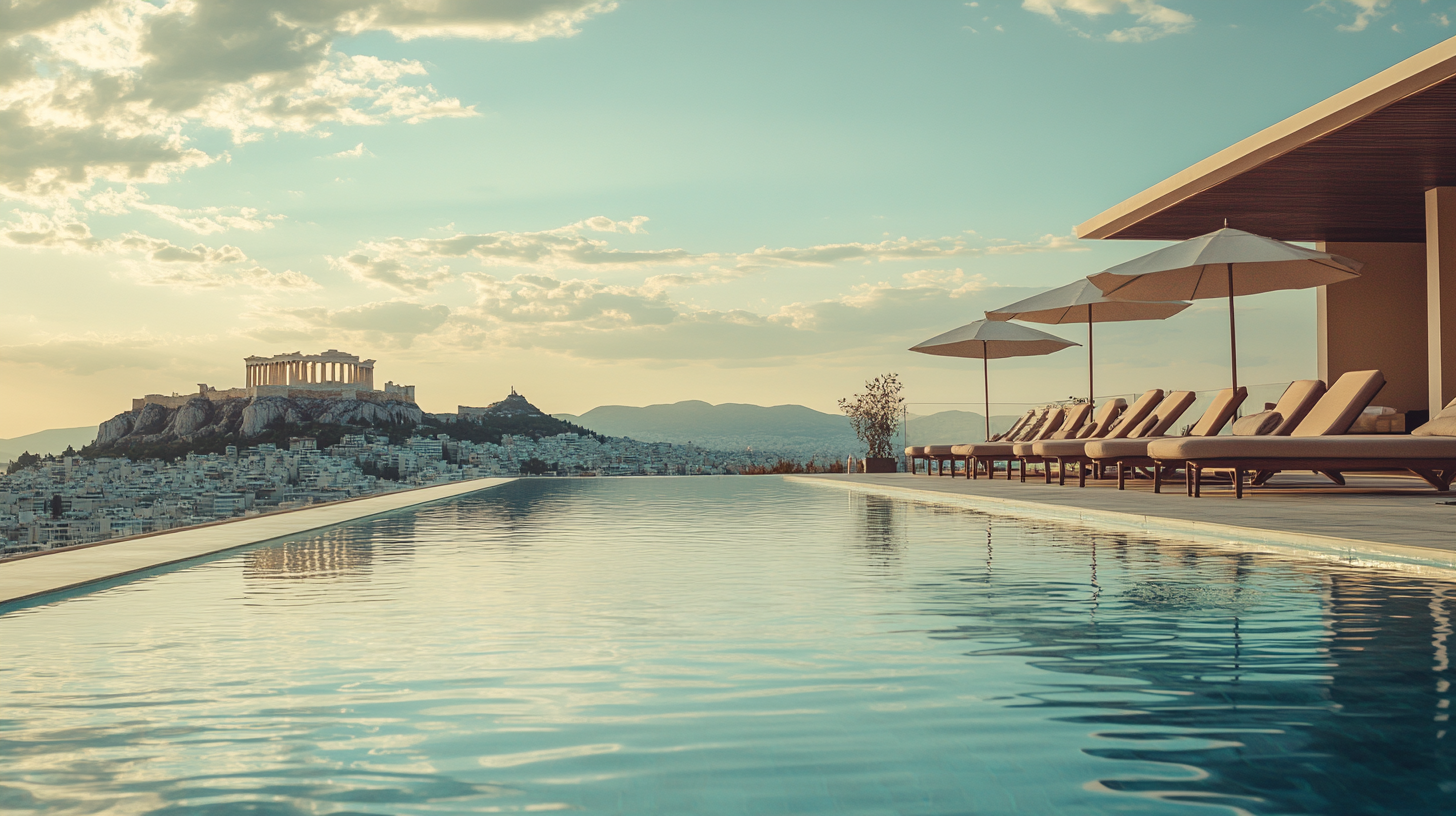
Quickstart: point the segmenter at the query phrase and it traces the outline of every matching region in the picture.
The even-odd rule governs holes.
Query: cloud
[[[417,271],[412,264],[453,260],[473,260],[486,267],[504,266],[547,271],[578,269],[642,271],[664,266],[707,266],[708,271],[660,274],[648,280],[651,289],[719,283],[748,276],[766,269],[792,267],[830,267],[838,264],[941,259],[1085,250],[1074,237],[1047,235],[1031,242],[975,241],[961,235],[930,239],[895,238],[873,243],[854,242],[800,247],[760,248],[744,253],[693,253],[681,248],[635,250],[621,249],[590,233],[645,234],[646,216],[620,221],[598,216],[558,228],[531,232],[457,233],[445,238],[393,238],[366,243],[359,250],[333,262],[356,277],[408,292],[422,291],[448,276],[443,270]]]
[[[328,158],[346,159],[349,158],[359,158],[367,155],[372,156],[373,154],[366,149],[364,143],[360,142],[353,148],[337,152],[329,155]]]
[[[197,367],[198,362],[168,350],[176,341],[148,335],[134,336],[115,336],[83,335],[50,339],[40,343],[0,346],[0,362],[40,366],[75,375],[88,375],[115,369],[166,370],[183,370]]]
[[[448,266],[423,270],[413,269],[396,260],[384,258],[372,258],[364,254],[356,253],[340,258],[328,257],[330,265],[348,272],[356,280],[366,284],[391,288],[406,294],[416,294],[433,290],[437,284],[447,281],[451,276]]]
[[[211,234],[232,230],[256,231],[272,227],[275,222],[284,219],[282,215],[261,215],[257,209],[245,207],[208,207],[189,209],[168,205],[151,203],[148,196],[131,185],[123,189],[107,189],[84,200],[84,209],[104,215],[120,215],[133,211],[147,212],[165,221],[199,234]]]
[[[267,292],[302,291],[318,288],[318,283],[296,271],[272,272],[259,266],[241,267],[250,260],[240,248],[230,245],[212,246],[201,243],[185,246],[134,231],[112,239],[95,238],[85,223],[77,219],[74,212],[51,215],[32,212],[18,212],[14,221],[0,224],[0,246],[39,250],[44,249],[117,256],[122,260],[112,269],[119,278],[140,284],[194,290],[240,286]]]
[[[363,259],[355,263],[383,261],[401,263],[412,260],[472,259],[486,266],[512,266],[542,269],[582,268],[611,269],[635,269],[661,265],[699,263],[710,256],[696,256],[682,249],[645,250],[623,250],[610,247],[605,240],[591,237],[585,233],[645,234],[646,217],[639,216],[623,221],[597,216],[555,229],[533,232],[458,233],[444,238],[393,238],[365,244],[361,251],[349,257]]]
[[[0,194],[41,205],[70,199],[100,182],[158,183],[217,159],[190,143],[198,129],[222,129],[241,143],[271,132],[306,132],[329,122],[357,125],[475,115],[475,110],[419,81],[427,73],[421,62],[342,53],[334,45],[340,37],[381,30],[398,38],[451,37],[520,41],[573,36],[587,18],[613,10],[616,4],[599,0],[514,0],[504,3],[461,0],[330,0],[302,3],[292,0],[50,0],[15,4],[0,18],[0,129],[7,143],[0,157]]]
[[[312,307],[274,310],[258,315],[270,321],[269,325],[248,332],[253,338],[270,342],[312,341],[327,342],[359,342],[403,348],[410,346],[416,338],[436,331],[451,317],[451,309],[442,305],[423,305],[407,301],[393,300],[370,303],[336,310],[320,307]]]
[[[1111,42],[1144,42],[1190,31],[1196,23],[1196,19],[1188,14],[1168,7],[1155,0],[1022,0],[1023,9],[1045,16],[1085,37],[1095,36],[1067,22],[1062,12],[1074,12],[1089,20],[1111,15],[1129,14],[1135,17],[1135,25],[1111,30],[1099,37]],[[1388,2],[1388,0],[1372,0],[1376,2]]]
[[[476,348],[487,346],[540,349],[588,360],[636,360],[672,364],[700,361],[783,365],[814,358],[828,361],[901,350],[923,338],[926,325],[955,324],[993,304],[981,302],[990,291],[983,279],[956,270],[920,270],[903,275],[899,281],[862,285],[839,297],[791,304],[766,315],[740,309],[726,310],[704,309],[674,301],[652,287],[611,286],[594,280],[560,279],[545,275],[519,275],[504,281],[480,273],[467,276],[478,288],[476,306],[457,310],[434,337],[442,346]]]
[[[1340,0],[1341,4],[1338,8],[1329,0],[1318,0],[1310,9],[1321,8],[1338,13],[1339,9],[1353,7],[1356,14],[1352,21],[1338,26],[1338,30],[1349,32],[1358,32],[1366,30],[1371,22],[1382,16],[1391,4],[1391,0]]]

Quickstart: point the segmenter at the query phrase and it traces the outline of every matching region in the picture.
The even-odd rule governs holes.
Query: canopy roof
[[[1078,237],[1156,240],[1181,240],[1208,233],[1226,225],[1291,241],[1418,242],[1425,241],[1425,189],[1456,185],[1456,38],[1452,38],[1230,147],[1090,219],[1077,228]]]

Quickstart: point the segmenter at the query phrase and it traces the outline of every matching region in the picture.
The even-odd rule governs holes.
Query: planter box
[[[885,457],[887,458],[868,458],[863,460],[866,473],[897,473],[899,459]]]

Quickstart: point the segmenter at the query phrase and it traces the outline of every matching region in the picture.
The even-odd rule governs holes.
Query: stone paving
[[[820,474],[790,478],[920,500],[954,503],[1001,514],[1031,518],[1056,519],[1131,530],[1154,531],[1188,537],[1280,545],[1456,568],[1456,503],[1456,493],[1439,493],[1415,477],[1388,475],[1347,475],[1348,486],[1342,488],[1315,474],[1280,474],[1266,487],[1246,490],[1244,500],[1235,499],[1230,486],[1205,484],[1202,499],[1186,496],[1181,478],[1154,495],[1150,480],[1129,481],[1126,491],[1117,491],[1115,479],[1088,480],[1086,488],[1078,488],[1073,479],[1065,486],[1043,484],[1040,474],[1031,475],[1025,483],[1015,480],[898,474]]]
[[[513,481],[509,478],[486,478],[436,485],[201,526],[57,550],[0,561],[0,604],[105,580],[230,549],[274,539],[483,490]]]

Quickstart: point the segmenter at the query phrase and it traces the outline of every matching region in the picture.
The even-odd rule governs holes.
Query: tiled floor
[[[513,481],[505,477],[457,482],[339,502],[299,510],[255,517],[219,524],[190,528],[0,562],[0,604],[98,581],[238,547],[469,493]]]
[[[794,477],[893,492],[914,491],[930,499],[950,497],[1011,515],[1063,518],[1141,528],[1181,529],[1243,540],[1365,550],[1372,553],[1397,554],[1404,549],[1419,559],[1456,565],[1456,503],[1456,493],[1439,493],[1415,477],[1375,475],[1347,477],[1348,486],[1342,488],[1314,474],[1280,474],[1266,487],[1245,491],[1245,499],[1237,500],[1228,486],[1205,485],[1202,498],[1187,497],[1181,479],[1154,495],[1150,481],[1129,481],[1127,490],[1117,491],[1115,479],[1088,482],[1086,488],[1078,488],[1072,480],[1065,486],[1045,485],[1038,473],[1026,481],[903,474],[877,475],[821,475]]]

